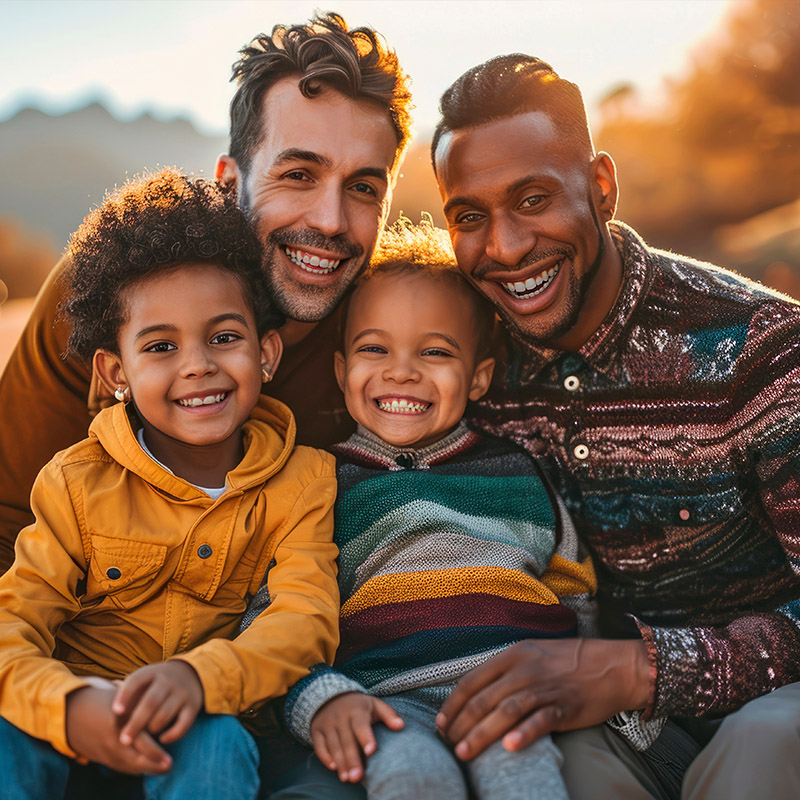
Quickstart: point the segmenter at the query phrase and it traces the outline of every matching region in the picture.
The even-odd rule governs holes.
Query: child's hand
[[[121,718],[127,718],[119,735],[121,745],[131,745],[143,732],[148,732],[164,744],[176,741],[188,731],[203,706],[204,696],[201,682],[193,668],[184,662],[177,660],[172,660],[140,668],[127,677],[117,688],[112,707],[113,712]]]
[[[372,723],[382,722],[392,730],[401,730],[404,725],[403,720],[390,706],[381,700],[358,692],[352,692],[335,697],[324,705],[315,715],[311,724],[311,737],[315,752],[322,763],[332,770],[337,770],[341,781],[357,783],[363,776],[363,767],[360,751],[369,756],[376,750],[376,743],[372,729]]]
[[[66,700],[66,734],[69,745],[78,755],[91,761],[102,764],[116,771],[131,774],[156,774],[168,772],[173,764],[170,757],[147,732],[140,732],[130,745],[123,745],[119,739],[121,719],[111,710],[116,691],[113,687],[106,688],[90,685],[70,693]]]

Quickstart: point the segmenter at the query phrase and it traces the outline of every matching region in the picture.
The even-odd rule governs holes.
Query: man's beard
[[[332,313],[355,278],[361,271],[366,260],[363,248],[342,234],[330,237],[308,228],[280,228],[270,232],[263,244],[262,267],[270,299],[277,309],[289,319],[302,322],[317,322]],[[274,267],[279,251],[287,246],[304,246],[323,250],[340,255],[342,262],[356,259],[360,260],[359,268],[350,280],[337,280],[326,286],[305,285],[299,286],[282,284]],[[238,203],[254,231],[258,232],[258,224],[244,179],[238,187]],[[341,263],[336,269],[345,271],[349,264]]]
[[[281,228],[273,231],[268,235],[264,250],[262,267],[270,297],[278,309],[290,319],[302,322],[315,322],[324,318],[334,311],[352,282],[362,270],[365,262],[363,247],[341,235],[329,237],[311,229],[303,228],[299,229]],[[273,266],[278,255],[286,246],[315,248],[339,255],[342,261],[336,269],[344,274],[328,285],[298,284],[291,281],[283,282],[279,273]],[[358,268],[347,281],[344,272],[351,272],[352,261],[358,262]]]
[[[586,301],[590,287],[600,268],[605,252],[605,245],[595,209],[589,197],[589,206],[598,240],[597,254],[586,272],[578,278],[572,276],[570,296],[575,297],[576,301],[572,305],[567,316],[551,330],[541,335],[535,336],[525,330],[518,323],[516,317],[503,306],[496,306],[497,312],[513,337],[525,344],[540,346],[556,340],[570,331],[576,324]],[[538,251],[534,250],[526,254],[518,264],[520,270],[532,264],[555,255],[562,255],[574,262],[575,252],[573,247],[561,247]],[[499,267],[493,264],[485,267],[486,272],[494,271]]]

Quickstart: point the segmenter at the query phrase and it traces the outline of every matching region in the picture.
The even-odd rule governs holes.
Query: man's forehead
[[[290,76],[281,80],[268,90],[262,105],[262,136],[256,152],[271,162],[299,156],[301,160],[314,160],[325,166],[379,167],[388,171],[394,161],[397,148],[397,137],[388,111],[367,100],[349,98],[334,88],[325,86],[319,94],[310,98],[303,95],[298,86],[298,76]]]

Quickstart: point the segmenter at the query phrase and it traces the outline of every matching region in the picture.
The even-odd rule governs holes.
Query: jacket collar
[[[262,395],[243,428],[244,455],[242,461],[227,475],[226,484],[230,490],[240,491],[263,482],[280,470],[289,458],[294,446],[296,426],[292,413],[283,403]],[[135,432],[140,424],[130,403],[118,403],[101,411],[92,422],[89,432],[115,461],[156,488],[178,499],[187,500],[202,499],[210,504],[212,500],[205,492],[165,469],[146,454],[139,445]]]

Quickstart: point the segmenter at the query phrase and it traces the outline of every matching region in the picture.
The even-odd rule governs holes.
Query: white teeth
[[[534,296],[544,291],[558,272],[561,264],[556,264],[553,268],[544,271],[535,277],[530,277],[524,282],[508,282],[502,284],[508,293],[516,297],[522,297],[526,298]]]
[[[321,258],[315,255],[311,255],[299,250],[295,250],[287,247],[285,251],[290,260],[298,266],[307,271],[315,274],[328,273],[333,272],[340,264],[342,260],[337,260]]]
[[[222,402],[228,395],[227,391],[216,395],[210,395],[203,398],[199,397],[196,397],[183,400],[178,400],[178,404],[185,407],[196,407],[205,405],[209,405]]]
[[[416,403],[402,398],[400,399],[393,399],[388,402],[380,400],[376,401],[379,408],[383,411],[394,413],[409,414],[420,413],[428,409],[432,403]]]

